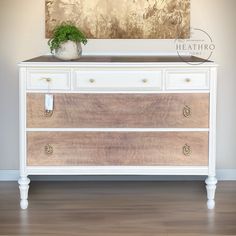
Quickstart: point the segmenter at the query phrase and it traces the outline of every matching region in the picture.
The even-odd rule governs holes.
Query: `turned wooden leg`
[[[22,209],[27,209],[28,205],[28,194],[30,179],[26,176],[20,176],[22,177],[18,180],[20,192],[20,199],[21,197],[20,205]]]
[[[207,196],[208,200],[207,203],[208,209],[214,209],[215,205],[215,199],[214,201],[215,196],[215,192],[216,188],[217,180],[215,177],[216,176],[210,176],[206,179],[205,184],[206,182]]]

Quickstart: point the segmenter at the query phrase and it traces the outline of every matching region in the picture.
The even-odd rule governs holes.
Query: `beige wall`
[[[48,53],[47,42],[44,37],[44,0],[0,0],[0,113],[0,169],[18,169],[18,87],[17,62],[43,54]],[[236,80],[235,76],[236,68],[236,63],[235,59],[236,47],[235,41],[236,35],[235,18],[236,0],[191,0],[192,3],[191,8],[192,27],[197,27],[206,30],[212,37],[216,45],[216,49],[213,59],[220,65],[219,72],[218,102],[217,165],[218,169],[236,168],[236,94],[234,90],[236,89]],[[173,40],[91,40],[84,50],[85,52],[150,52],[171,51],[175,49]]]

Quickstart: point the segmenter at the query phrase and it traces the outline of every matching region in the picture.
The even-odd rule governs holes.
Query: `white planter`
[[[73,60],[77,59],[81,57],[82,51],[81,43],[77,43],[72,41],[68,41],[66,42],[61,44],[60,48],[57,49],[56,48],[54,56],[62,60]]]

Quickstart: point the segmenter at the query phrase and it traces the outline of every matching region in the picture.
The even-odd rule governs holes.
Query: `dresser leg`
[[[205,184],[206,182],[207,196],[208,200],[207,203],[208,209],[214,209],[215,205],[215,199],[214,201],[215,196],[215,192],[216,188],[217,180],[215,177],[216,176],[210,176],[206,179]]]
[[[20,176],[22,177],[18,180],[20,192],[20,196],[21,200],[20,203],[21,209],[27,209],[28,205],[28,194],[30,179],[26,176]]]

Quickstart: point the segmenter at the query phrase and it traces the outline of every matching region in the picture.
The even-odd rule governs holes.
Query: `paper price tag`
[[[48,111],[53,111],[53,95],[51,94],[45,94],[45,110]]]

